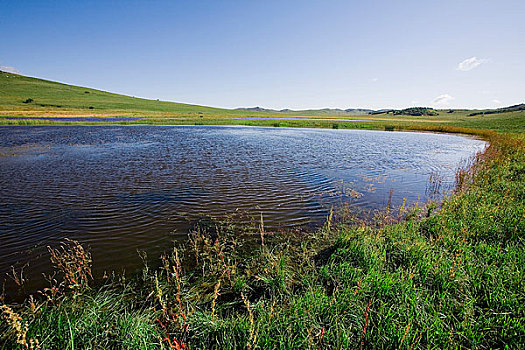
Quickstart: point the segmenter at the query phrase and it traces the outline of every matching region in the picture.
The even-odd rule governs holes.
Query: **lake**
[[[13,264],[19,268],[29,263],[25,270],[35,287],[40,287],[38,275],[50,268],[45,246],[55,245],[67,237],[89,245],[92,251],[95,272],[118,270],[135,271],[142,265],[136,250],[146,250],[152,262],[178,239],[183,239],[192,225],[202,217],[224,218],[230,216],[241,222],[257,221],[262,213],[266,229],[315,228],[322,224],[332,206],[337,207],[347,203],[350,207],[368,210],[386,207],[392,190],[392,204],[423,202],[453,187],[456,168],[486,146],[484,141],[455,135],[407,132],[215,126],[6,126],[0,128],[0,272],[3,277]],[[430,177],[439,179],[440,187],[428,182]]]

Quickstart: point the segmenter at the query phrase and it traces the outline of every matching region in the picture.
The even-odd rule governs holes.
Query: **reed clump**
[[[525,346],[525,145],[523,137],[492,135],[490,146],[457,174],[457,186],[454,195],[437,204],[412,207],[389,208],[367,223],[353,220],[346,214],[331,213],[323,227],[314,233],[276,233],[265,230],[263,222],[247,229],[230,222],[198,227],[189,237],[160,259],[160,267],[146,266],[143,274],[132,279],[108,278],[104,285],[96,288],[87,284],[91,277],[79,262],[88,254],[75,245],[49,251],[63,277],[61,293],[17,305],[2,306],[17,323],[0,324],[2,347],[12,349],[23,349],[28,347],[19,343],[17,333],[36,340],[42,349],[83,348],[155,349],[247,349],[287,348],[310,349],[374,348],[416,349],[427,348],[521,348]],[[72,271],[79,268],[84,271],[79,275]],[[52,256],[67,258],[68,263]]]
[[[89,281],[93,279],[91,271],[91,264],[92,262],[90,253],[77,241],[67,239],[57,248],[47,247],[50,255],[51,262],[55,267],[57,272],[61,274],[63,279],[61,283],[52,287],[58,290],[60,288],[65,288],[71,290],[76,294],[81,293],[84,289],[89,288]],[[48,279],[57,282],[52,276]]]

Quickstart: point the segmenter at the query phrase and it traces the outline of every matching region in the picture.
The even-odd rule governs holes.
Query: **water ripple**
[[[36,276],[49,266],[45,257],[45,246],[56,244],[66,237],[79,240],[92,246],[96,271],[140,268],[136,250],[143,249],[154,255],[170,247],[173,240],[182,238],[194,222],[203,216],[221,218],[232,215],[242,222],[257,219],[262,212],[267,229],[321,224],[330,207],[345,203],[366,208],[383,207],[388,200],[390,189],[394,191],[393,204],[400,204],[405,196],[411,202],[428,198],[426,188],[430,174],[438,174],[445,188],[453,183],[455,170],[461,162],[483,148],[485,142],[456,136],[424,133],[403,133],[337,130],[229,127],[97,126],[33,126],[29,127],[0,127],[0,257],[0,274],[5,275],[11,265],[31,261],[30,273]]]

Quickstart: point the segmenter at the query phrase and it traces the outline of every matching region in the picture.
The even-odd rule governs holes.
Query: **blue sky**
[[[414,105],[447,108],[476,108],[497,107],[525,102],[525,1],[512,0],[486,1],[455,0],[429,1],[311,1],[307,0],[223,1],[174,0],[168,1],[0,1],[0,69],[16,69],[22,74],[141,97],[222,107],[259,106],[270,108],[400,108]]]

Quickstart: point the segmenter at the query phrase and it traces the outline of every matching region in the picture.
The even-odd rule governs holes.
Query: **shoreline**
[[[368,344],[397,347],[408,337],[410,347],[447,347],[452,342],[468,348],[504,344],[516,347],[524,344],[525,308],[521,302],[525,297],[521,282],[524,275],[523,217],[524,205],[519,198],[523,195],[524,136],[498,134],[492,131],[455,128],[471,135],[484,135],[491,143],[469,168],[457,172],[459,188],[439,205],[416,209],[404,208],[402,220],[394,220],[392,210],[374,225],[337,223],[331,214],[322,228],[312,236],[272,235],[260,226],[248,241],[231,236],[232,226],[221,227],[219,233],[203,232],[162,259],[160,269],[151,270],[147,267],[137,281],[122,280],[123,276],[114,275],[101,287],[91,288],[87,271],[73,283],[65,279],[42,297],[6,307],[28,323],[27,339],[41,339],[40,344],[69,344],[68,327],[55,322],[60,315],[75,320],[74,337],[80,343],[94,342],[91,334],[103,334],[107,324],[112,325],[117,338],[96,338],[103,342],[114,341],[123,346],[118,335],[129,322],[141,326],[125,333],[130,343],[147,341],[153,349],[176,343],[198,348],[220,344],[225,347],[250,346],[271,347],[281,344],[320,344],[335,346],[343,340],[341,332],[348,332],[344,341],[357,346],[364,340]],[[4,341],[12,345],[12,324],[4,324]],[[96,311],[97,324],[87,321],[86,308]],[[80,248],[73,244],[62,252],[65,259]],[[325,338],[315,337],[308,329],[325,330]],[[92,264],[82,260],[82,267]],[[362,330],[367,319],[370,326]],[[103,309],[107,302],[114,306]],[[457,318],[466,319],[458,324]]]

